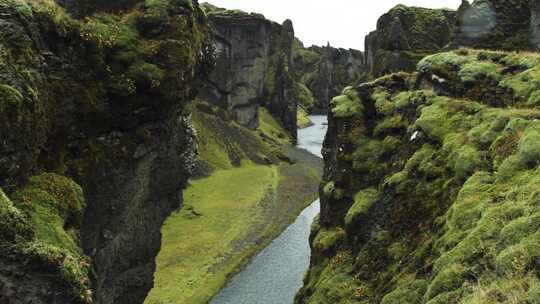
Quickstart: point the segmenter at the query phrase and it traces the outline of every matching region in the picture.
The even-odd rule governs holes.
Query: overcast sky
[[[302,40],[306,46],[314,45],[324,45],[328,42],[335,47],[352,48],[364,50],[364,36],[376,28],[377,19],[397,4],[435,8],[448,8],[457,9],[461,3],[461,0],[206,0],[214,5],[230,9],[240,9],[245,11],[262,13],[267,18],[281,23],[286,19],[291,19],[294,25],[296,36]]]

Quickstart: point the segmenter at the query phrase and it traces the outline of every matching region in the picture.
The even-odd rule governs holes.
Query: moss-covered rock
[[[377,29],[369,34],[365,39],[366,59],[369,72],[372,76],[377,77],[390,73],[400,71],[413,71],[417,62],[425,56],[439,51],[451,41],[455,20],[455,11],[444,9],[437,10],[414,7],[408,7],[404,5],[398,5],[380,17],[377,24]]]
[[[333,250],[313,250],[313,264],[297,299],[297,303],[330,303],[351,301],[350,294],[344,294],[332,299],[320,297],[320,293],[335,287],[330,280],[324,280],[324,269],[342,251],[349,251],[354,258],[339,275],[350,276],[348,284],[362,287],[365,292],[356,301],[368,303],[502,303],[514,300],[520,303],[533,303],[540,269],[538,262],[538,198],[539,166],[537,129],[540,112],[528,99],[534,90],[534,77],[517,85],[514,81],[519,74],[530,75],[537,67],[536,54],[463,49],[429,56],[418,64],[417,73],[387,76],[354,88],[356,98],[340,98],[348,111],[331,111],[324,153],[326,167],[321,192],[320,227],[312,243],[319,244],[328,231],[345,230],[345,235]],[[332,189],[340,189],[342,196],[326,194]],[[530,84],[533,88],[521,89]]]

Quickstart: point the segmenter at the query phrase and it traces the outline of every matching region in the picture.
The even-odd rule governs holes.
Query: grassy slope
[[[223,126],[212,128],[215,116],[195,111],[194,124],[200,139],[200,159],[212,165],[215,169],[209,177],[193,181],[185,193],[186,206],[179,212],[172,215],[164,224],[162,250],[158,257],[155,286],[146,300],[146,304],[169,303],[205,303],[223,287],[229,276],[240,270],[248,260],[283,230],[305,206],[316,198],[321,164],[286,147],[290,140],[278,123],[263,109],[261,113],[261,127],[256,132],[248,131],[230,123],[226,126],[233,126],[226,134],[218,134]],[[277,151],[295,160],[295,164],[260,165],[249,159],[249,155],[256,154],[251,146],[240,146],[235,140],[240,137],[230,135],[234,130],[243,132],[241,142],[257,141],[260,145],[256,152],[270,155]],[[227,155],[232,151],[237,155],[242,155],[241,166],[235,167],[230,164]],[[227,140],[220,142],[225,136]]]
[[[240,168],[216,171],[211,177],[196,181],[187,189],[184,200],[195,207],[186,206],[182,211],[171,216],[166,222],[162,231],[164,240],[161,253],[158,257],[158,273],[155,286],[146,303],[203,303],[219,290],[226,281],[228,273],[233,272],[256,248],[247,246],[242,254],[236,254],[238,242],[246,238],[251,226],[257,226],[261,220],[260,203],[269,191],[276,188],[277,167],[245,165]]]

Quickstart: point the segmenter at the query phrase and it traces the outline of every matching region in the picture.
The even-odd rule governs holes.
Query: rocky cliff
[[[370,74],[375,77],[398,71],[410,71],[414,70],[417,62],[425,56],[439,51],[447,45],[451,40],[455,24],[456,12],[444,9],[430,9],[398,5],[384,15],[379,18],[376,30],[370,33],[365,40],[365,54],[367,67]]]
[[[360,51],[352,49],[333,48],[329,44],[325,47],[312,46],[306,49],[299,40],[296,40],[294,46],[294,61],[298,76],[301,81],[299,91],[304,92],[299,100],[302,106],[309,112],[326,112],[330,100],[341,92],[344,87],[353,83],[359,83],[364,80],[367,73],[365,64],[364,53]]]
[[[460,46],[510,50],[523,49],[530,49],[536,40],[538,40],[537,17],[533,16],[532,11],[537,11],[537,6],[536,1],[522,0],[509,1],[493,0],[477,0],[471,3],[465,0],[463,0],[457,14],[457,24],[453,41],[451,46],[456,47]]]
[[[537,54],[462,49],[457,51],[432,55],[420,61],[414,73],[391,74],[360,86],[346,88],[342,95],[332,100],[329,116],[329,129],[324,146],[325,171],[321,192],[321,217],[314,225],[311,239],[312,261],[304,286],[296,298],[297,303],[463,303],[540,303],[539,225],[538,188],[540,177],[540,132],[538,102],[540,58]]]
[[[65,1],[68,12],[53,1],[36,1],[0,0],[0,7],[0,152],[0,236],[0,303],[142,303],[153,282],[154,258],[160,248],[160,226],[169,213],[182,205],[182,193],[194,162],[196,146],[185,105],[197,95],[197,84],[211,65],[207,20],[196,1],[123,1],[120,8],[96,1],[92,10],[75,10],[77,2]],[[82,19],[74,19],[69,12],[79,15],[95,12]]]
[[[294,30],[291,22],[287,20],[281,25],[266,19],[261,14],[250,14],[236,10],[225,10],[204,3],[204,7],[215,30],[215,47],[217,55],[215,71],[210,75],[206,88],[201,91],[200,98],[213,104],[229,110],[234,120],[240,124],[255,130],[259,125],[259,107],[263,106],[267,108],[273,116],[277,118],[291,135],[296,139],[296,113],[297,109],[296,82],[292,57],[292,44],[294,40]]]

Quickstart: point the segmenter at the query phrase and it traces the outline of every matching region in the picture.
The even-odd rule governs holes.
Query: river
[[[243,271],[236,275],[220,293],[211,300],[210,304],[293,304],[294,296],[302,285],[304,275],[309,266],[310,256],[310,248],[308,242],[311,223],[320,210],[320,204],[318,199],[303,211],[294,222],[286,230],[258,255],[252,261]],[[298,131],[298,146],[320,157],[323,139],[326,133],[326,116],[309,116],[314,125]]]

